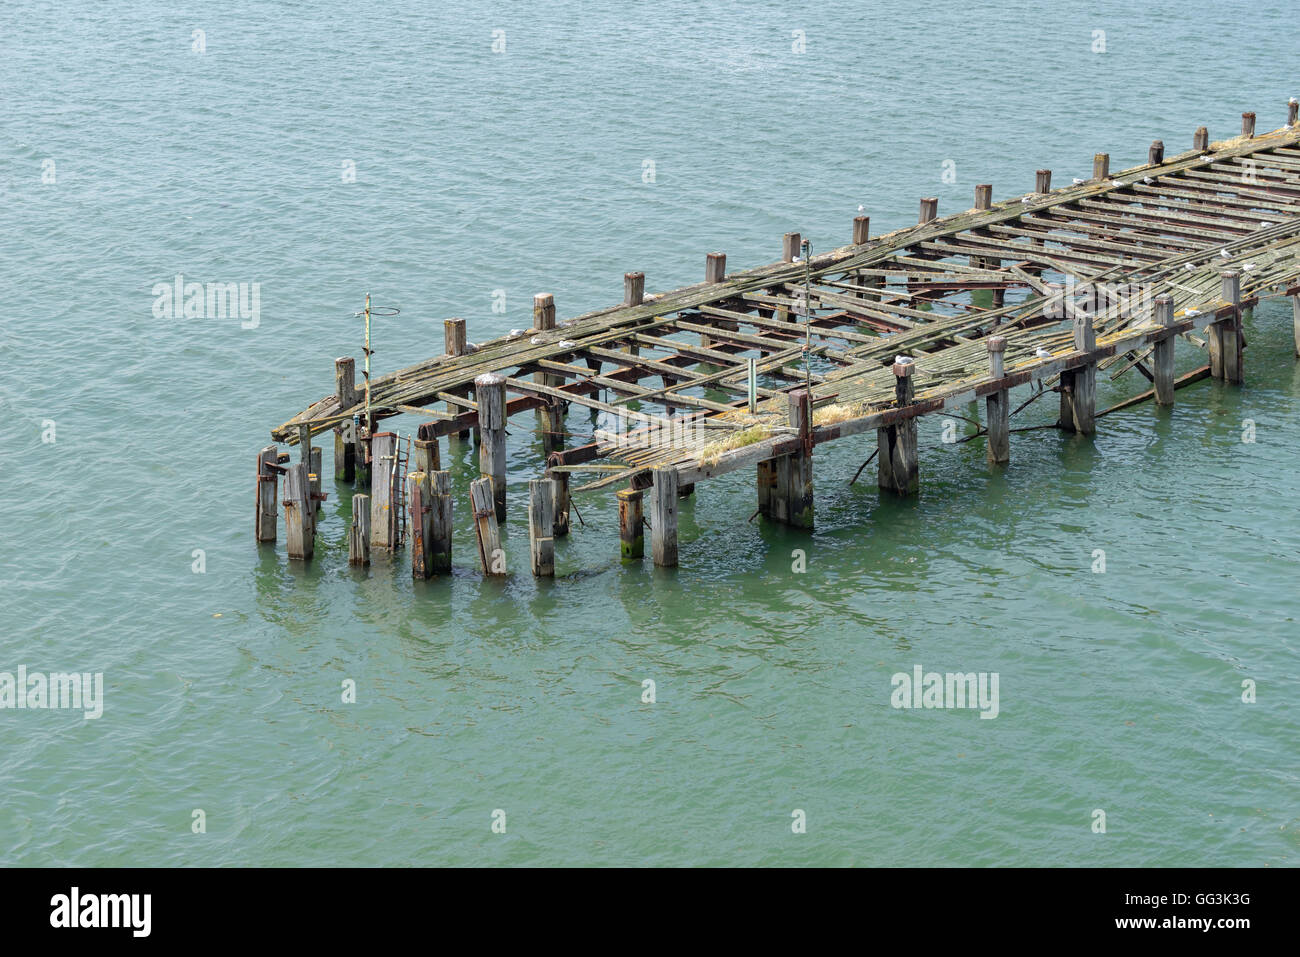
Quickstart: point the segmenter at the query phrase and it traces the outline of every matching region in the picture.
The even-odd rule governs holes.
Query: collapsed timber
[[[851,244],[816,256],[796,232],[785,234],[780,263],[728,274],[723,253],[709,253],[703,283],[647,296],[644,273],[626,273],[622,305],[557,323],[553,296],[534,297],[532,329],[472,346],[462,318],[445,320],[444,354],[356,385],[354,359],[336,359],[335,391],[271,432],[274,441],[301,447],[298,462],[272,444],[258,455],[256,539],[275,541],[281,475],[288,553],[295,560],[312,558],[322,462],[312,436],[333,432],[335,479],[370,489],[354,496],[349,561],[367,565],[371,550],[410,544],[412,573],[424,579],[451,569],[453,493],[449,473],[441,468],[439,442],[477,430],[481,476],[468,489],[483,574],[504,574],[499,528],[507,513],[506,425],[510,417],[535,409],[548,458],[528,487],[529,549],[534,575],[553,575],[555,540],[568,534],[571,494],[618,486],[621,555],[641,559],[648,525],[655,565],[677,565],[677,502],[698,483],[742,468],[755,467],[759,515],[804,529],[813,526],[813,452],[822,443],[875,431],[878,486],[889,494],[912,495],[919,489],[917,418],[984,401],[987,460],[995,466],[1010,461],[1010,389],[1045,381],[1059,397],[1058,429],[1086,435],[1095,431],[1096,372],[1137,370],[1153,388],[1105,412],[1148,400],[1172,406],[1176,388],[1206,376],[1239,385],[1244,376],[1243,312],[1271,293],[1292,298],[1297,354],[1300,346],[1300,127],[1292,99],[1285,128],[1256,136],[1254,113],[1243,114],[1241,136],[1212,144],[1204,127],[1196,130],[1192,150],[1167,159],[1158,140],[1143,165],[1112,174],[1107,153],[1095,155],[1092,179],[1053,189],[1050,170],[1038,170],[1032,192],[994,204],[990,184],[976,186],[974,208],[940,219],[935,198],[921,199],[918,225],[873,238],[866,215],[854,219]],[[615,425],[566,450],[565,415],[572,404],[602,414]],[[1175,342],[1208,351],[1204,368],[1175,379]],[[413,443],[379,427],[380,421],[403,413],[425,416]],[[571,478],[596,477],[574,489]]]

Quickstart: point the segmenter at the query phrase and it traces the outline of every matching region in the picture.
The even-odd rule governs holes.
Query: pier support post
[[[1049,169],[1040,169],[1036,171],[1035,188],[1035,192],[1039,194],[1048,194],[1051,190],[1051,181],[1052,171]]]
[[[484,477],[472,482],[470,486],[470,501],[475,524],[481,570],[485,576],[504,576],[506,572],[504,553],[501,547],[499,529],[496,516],[493,483],[490,478]]]
[[[407,499],[409,511],[410,548],[413,579],[428,580],[434,573],[432,555],[432,521],[433,513],[431,485],[428,473],[423,471],[414,471],[407,475]]]
[[[726,254],[721,252],[707,253],[705,282],[711,284],[721,283],[725,280],[726,266]],[[733,320],[721,319],[715,319],[712,324],[720,331],[738,331],[739,323]],[[713,339],[706,334],[701,334],[700,345],[705,348],[714,348]],[[672,414],[671,407],[668,414]]]
[[[1081,434],[1091,434],[1095,431],[1096,365],[1094,360],[1073,369],[1062,371],[1060,379],[1060,415],[1057,425],[1064,430]],[[1076,351],[1091,352],[1096,349],[1096,339],[1092,313],[1081,308],[1074,311],[1073,320],[1074,346]]]
[[[1109,154],[1105,153],[1098,153],[1094,155],[1093,177],[1091,178],[1095,181],[1106,180],[1109,176]]]
[[[434,471],[429,474],[430,482],[430,512],[429,542],[430,564],[432,573],[438,575],[450,573],[452,568],[451,556],[452,552],[453,504],[450,473],[446,471]]]
[[[462,318],[450,318],[444,320],[444,329],[445,355],[452,357],[457,357],[465,354],[467,350],[467,336],[466,321]],[[447,403],[446,408],[447,412],[453,415],[459,414],[463,409],[451,403]],[[470,438],[470,431],[466,429],[455,434],[460,441]]]
[[[1300,295],[1294,295],[1290,297],[1293,309],[1293,321],[1295,356],[1300,359]]]
[[[309,474],[305,463],[299,462],[289,467],[286,475],[284,504],[286,521],[285,522],[288,555],[290,559],[310,560],[314,551],[314,519],[311,496]]]
[[[1162,164],[1164,160],[1164,143],[1160,140],[1154,140],[1149,149],[1148,160],[1148,164],[1153,166]]]
[[[545,455],[563,446],[564,412],[564,401],[548,398],[536,411]],[[553,293],[540,293],[533,296],[533,332],[545,332],[556,329],[556,312]],[[564,383],[563,377],[547,372],[535,372],[532,379],[540,385],[552,388],[560,388]],[[625,296],[627,291],[625,279]]]
[[[758,508],[759,515],[765,518],[773,517],[772,501],[777,483],[777,459],[769,459],[757,462],[757,477],[756,481]]]
[[[277,512],[278,470],[272,467],[278,464],[278,453],[275,444],[263,448],[257,458],[257,499],[255,529],[256,542],[275,542],[277,535]]]
[[[801,240],[801,234],[797,232],[788,232],[783,235],[782,254],[782,262],[787,263],[792,263],[799,255]]]
[[[914,416],[877,430],[878,442],[878,487],[903,495],[914,495],[919,490],[919,465],[917,443],[917,423]],[[912,405],[914,387],[912,379],[914,363],[895,362],[893,369],[896,379],[896,407],[901,409]]]
[[[625,295],[624,306],[637,306],[643,302],[644,294],[645,276],[642,271],[624,273],[624,291]]]
[[[529,492],[528,517],[531,566],[533,575],[539,577],[554,577],[553,511],[554,493],[551,480],[544,478],[529,480]]]
[[[1009,390],[1001,389],[986,396],[987,442],[987,461],[991,464],[1006,464],[1009,460]],[[1004,354],[1007,340],[1001,336],[994,336],[987,339],[990,367],[990,374],[993,379],[1001,379],[1004,375]]]
[[[371,438],[372,466],[373,470],[372,479],[370,529],[371,533],[370,548],[392,549],[396,547],[398,520],[396,505],[399,497],[396,483],[397,435],[391,432],[378,432]]]
[[[860,215],[854,218],[853,222],[852,243],[855,245],[862,245],[868,242],[869,238],[869,228],[870,220],[869,216],[864,215]]]
[[[1155,401],[1158,405],[1173,406],[1175,401],[1175,335],[1168,335],[1153,344],[1152,370]],[[1156,324],[1162,327],[1170,327],[1174,321],[1174,303],[1172,297],[1166,294],[1157,295],[1154,301],[1154,316]]]
[[[1227,270],[1222,273],[1222,288],[1221,297],[1233,307],[1230,316],[1207,327],[1211,372],[1212,377],[1233,384],[1241,384],[1243,380],[1242,333],[1242,316],[1240,306],[1240,273],[1235,270]]]
[[[678,563],[678,490],[679,478],[676,469],[671,466],[653,468],[651,507],[652,552],[654,564],[659,567],[675,567]]]
[[[370,562],[370,497],[365,494],[355,494],[352,499],[352,523],[349,528],[349,565],[368,566]]]
[[[778,457],[774,460],[776,481],[770,502],[772,517],[787,525],[803,528],[812,528],[814,517],[811,433],[812,416],[810,395],[806,389],[797,389],[788,394],[790,424],[796,431],[804,446],[799,452]]]
[[[370,459],[371,450],[369,426],[364,423],[364,416],[360,414],[353,418],[353,433],[355,441],[354,452],[354,483],[356,487],[366,489],[370,487],[372,470]]]
[[[1256,117],[1255,112],[1242,112],[1242,137],[1251,138],[1255,137]]]
[[[505,379],[496,373],[488,373],[477,377],[474,381],[478,410],[479,427],[482,440],[480,451],[480,475],[491,480],[497,521],[504,521],[506,516],[506,414]]]
[[[1193,147],[1193,151],[1203,152],[1208,151],[1209,145],[1209,136],[1207,127],[1202,126],[1197,128],[1194,134]]]
[[[309,475],[313,507],[313,514],[319,513],[322,509],[322,447],[312,447],[310,458],[310,471]]]
[[[355,477],[355,454],[356,444],[355,429],[353,421],[349,420],[334,426],[334,473],[336,481],[354,482]],[[336,394],[341,414],[358,402],[355,384],[355,360],[351,357],[341,357],[335,359],[336,385]]]
[[[414,464],[414,471],[432,473],[441,469],[438,439],[422,439],[416,438],[414,442],[415,459]]]
[[[643,508],[643,493],[640,489],[628,488],[619,491],[617,495],[619,514],[620,542],[620,552],[622,560],[640,560],[644,553]]]

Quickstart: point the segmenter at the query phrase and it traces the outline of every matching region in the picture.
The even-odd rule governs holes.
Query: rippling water
[[[944,446],[936,420],[922,423],[922,492],[915,502],[880,501],[870,478],[849,486],[869,439],[818,448],[816,530],[810,537],[746,521],[755,504],[750,472],[703,484],[683,507],[681,570],[619,566],[613,496],[579,500],[584,522],[559,546],[555,583],[527,575],[521,485],[540,460],[522,417],[513,434],[509,580],[485,583],[473,570],[467,510],[459,500],[455,580],[413,584],[401,560],[357,574],[345,565],[350,490],[329,482],[316,559],[307,570],[252,542],[253,461],[269,429],[333,388],[332,358],[361,352],[355,312],[367,291],[402,314],[375,327],[380,372],[441,352],[443,317],[466,316],[473,341],[529,325],[532,293],[553,290],[561,318],[618,301],[623,271],[645,269],[650,291],[701,279],[705,251],[726,250],[732,269],[774,260],[784,230],[801,230],[820,251],[847,241],[860,203],[879,232],[915,221],[917,196],[938,195],[941,213],[968,208],[974,183],[992,182],[999,197],[1027,191],[1039,166],[1067,183],[1107,149],[1116,169],[1142,162],[1152,138],[1181,151],[1198,125],[1228,136],[1248,109],[1272,130],[1295,92],[1291,4],[1125,4],[693,3],[415,4],[101,3],[87,9],[17,0],[0,12],[0,210],[3,461],[0,669],[104,671],[107,703],[99,721],[60,711],[0,711],[0,862],[34,864],[824,864],[1295,865],[1300,845],[1297,781],[1297,372],[1285,300],[1267,301],[1248,323],[1247,386],[1190,386],[1172,414],[1145,406],[1105,418],[1091,441],[1042,430],[1013,435],[1011,467],[991,474],[980,442]],[[1000,715],[891,708],[890,676],[923,668],[1000,674]],[[154,318],[151,287],[180,273],[192,280],[261,283],[261,323]],[[1146,385],[1132,375],[1100,385],[1103,406]],[[457,489],[474,469],[472,446],[451,446]],[[1053,418],[1044,402],[1023,413],[1026,425]],[[792,834],[792,810],[807,812],[807,834]],[[340,703],[343,680],[357,682],[357,703]],[[1242,703],[1242,680],[1257,681],[1258,701]],[[489,829],[494,809],[507,812],[506,834]],[[656,682],[657,703],[642,704],[642,680]]]

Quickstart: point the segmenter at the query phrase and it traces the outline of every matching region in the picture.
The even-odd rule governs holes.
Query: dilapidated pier
[[[527,491],[531,569],[539,577],[554,574],[555,541],[568,533],[571,495],[618,487],[621,555],[641,560],[648,526],[655,565],[677,565],[677,502],[698,483],[743,468],[755,468],[758,512],[767,520],[810,529],[814,514],[814,452],[823,443],[875,431],[877,484],[891,494],[913,495],[919,488],[917,417],[982,404],[988,461],[995,467],[1010,460],[1010,389],[1036,381],[1059,400],[1058,429],[1090,435],[1099,416],[1095,385],[1099,369],[1115,378],[1135,370],[1150,387],[1116,408],[1148,400],[1171,406],[1179,387],[1209,376],[1234,385],[1244,380],[1243,313],[1265,296],[1291,297],[1300,353],[1300,133],[1295,99],[1283,128],[1257,135],[1254,113],[1243,113],[1241,135],[1212,143],[1204,126],[1194,132],[1192,149],[1167,158],[1163,142],[1152,143],[1147,164],[1113,173],[1107,153],[1094,156],[1092,178],[1053,188],[1050,170],[1037,170],[1032,190],[995,204],[990,184],[975,186],[974,208],[940,218],[935,198],[921,199],[917,225],[872,238],[867,215],[853,220],[850,244],[815,255],[796,232],[784,235],[780,263],[729,273],[724,253],[707,254],[703,283],[651,296],[641,272],[626,273],[621,305],[558,322],[552,294],[535,296],[532,329],[472,346],[462,318],[446,319],[444,354],[357,383],[353,358],[336,359],[335,390],[272,431],[275,442],[300,446],[298,461],[272,444],[257,455],[257,540],[275,542],[281,476],[288,555],[310,560],[321,491],[321,451],[313,437],[332,432],[335,480],[368,488],[354,497],[349,560],[366,565],[372,551],[408,545],[413,575],[425,578],[451,570],[453,507],[467,504],[475,518],[477,563],[485,575],[505,574],[499,529],[509,504]],[[525,489],[506,488],[506,421],[532,413],[548,454]],[[458,496],[440,462],[440,441],[473,431],[478,439],[481,477]],[[608,424],[591,442],[566,449],[565,416],[572,405],[598,411]],[[1204,365],[1175,380],[1175,345],[1204,351]],[[381,422],[398,414],[422,417],[413,441],[383,429]]]

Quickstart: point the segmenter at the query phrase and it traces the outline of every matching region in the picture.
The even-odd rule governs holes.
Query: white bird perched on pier
[[[1040,358],[1052,358],[1052,353],[1041,346],[1036,348],[1035,355]]]
[[[1073,184],[1081,184],[1087,181],[1076,177],[1072,179]]]
[[[1113,179],[1110,181],[1110,185],[1115,186],[1123,186],[1127,184],[1117,179]]]
[[[1190,271],[1195,269],[1195,266],[1191,263],[1184,263],[1184,269]]]
[[[1257,268],[1255,263],[1252,262],[1243,264],[1241,268],[1244,270],[1251,270]]]
[[[1260,223],[1259,228],[1263,229],[1271,227],[1276,224],[1271,222],[1265,221]]]
[[[1149,176],[1143,178],[1143,182],[1146,184],[1150,184],[1154,182],[1153,178]]]
[[[906,365],[912,364],[916,361],[911,357],[899,354],[895,358],[894,363]]]
[[[562,340],[557,344],[561,348],[572,348],[576,347],[576,343],[572,341],[568,340]]]
[[[530,339],[530,344],[541,344],[545,341],[543,337],[539,336],[535,336]]]
[[[1221,249],[1220,252],[1221,257],[1227,259],[1231,258],[1231,254],[1225,249]]]
[[[523,334],[525,330],[519,329],[513,329],[508,334],[509,338],[514,338],[519,336]]]

